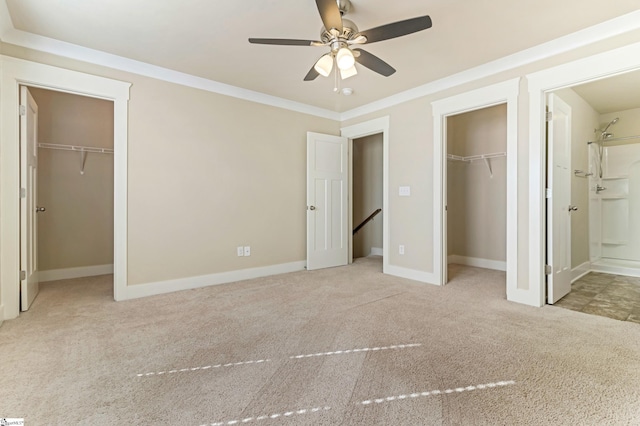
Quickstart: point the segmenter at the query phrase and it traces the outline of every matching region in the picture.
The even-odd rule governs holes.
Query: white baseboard
[[[482,268],[502,271],[506,271],[506,262],[480,258],[462,256],[458,255],[448,255],[448,263],[452,263]]]
[[[219,273],[164,281],[133,285],[127,286],[123,300],[128,299],[132,299],[168,293],[183,290],[193,289],[245,280],[299,271],[303,271],[306,265],[306,261],[300,261],[288,263]]]
[[[395,276],[434,285],[439,285],[438,281],[435,278],[434,274],[432,273],[410,269],[391,265],[388,265],[384,272],[389,275]]]
[[[576,267],[571,270],[571,283],[573,283],[591,271],[591,261],[587,261],[582,264]]]
[[[369,255],[383,256],[383,248],[372,247]]]
[[[38,275],[40,282],[68,279],[83,277],[112,274],[113,272],[113,264],[106,265],[98,265],[92,266],[71,268],[39,271]]]

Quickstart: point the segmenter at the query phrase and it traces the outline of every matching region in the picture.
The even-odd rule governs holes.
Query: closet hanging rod
[[[590,144],[600,142],[611,142],[622,141],[638,139],[640,140],[640,135],[636,135],[632,136],[614,138],[604,139],[601,141],[588,141],[587,144]]]
[[[43,143],[39,143],[38,146],[39,148],[54,149],[71,151],[82,152],[88,152],[109,154],[113,154],[115,150],[108,148],[91,147],[83,146],[71,145],[55,144]]]

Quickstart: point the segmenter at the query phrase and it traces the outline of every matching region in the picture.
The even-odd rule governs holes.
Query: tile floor
[[[572,284],[572,291],[554,305],[556,306],[586,313],[603,316],[619,320],[634,322],[640,324],[640,278],[623,276],[595,272],[591,272]]]

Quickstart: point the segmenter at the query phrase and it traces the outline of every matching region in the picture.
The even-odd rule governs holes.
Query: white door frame
[[[389,116],[385,116],[380,118],[341,128],[341,136],[349,138],[349,193],[348,206],[349,212],[348,216],[349,226],[349,263],[352,263],[353,249],[353,236],[351,231],[353,230],[352,183],[353,145],[353,139],[356,139],[376,134],[382,133],[383,139],[383,247],[383,273],[389,273],[389,199],[388,195],[389,181]]]
[[[445,210],[446,178],[446,117],[506,103],[507,107],[507,177],[506,216],[507,220],[506,265],[506,291],[508,300],[522,303],[524,295],[517,285],[518,269],[518,235],[517,231],[518,205],[517,179],[518,175],[518,146],[517,142],[518,130],[518,100],[520,79],[517,78],[433,102],[434,182],[433,224],[434,246],[434,277],[441,286],[445,284],[447,263],[446,248]]]
[[[640,43],[636,43],[527,75],[529,90],[529,153],[528,157],[529,169],[529,230],[528,234],[529,248],[529,286],[525,303],[534,306],[543,306],[545,302],[544,266],[545,262],[545,222],[544,207],[546,159],[545,134],[545,96],[547,92],[605,78],[632,71],[640,71]]]
[[[0,319],[12,319],[19,315],[19,271],[20,267],[19,202],[19,128],[18,124],[19,86],[24,85],[114,101],[114,300],[124,300],[127,283],[127,144],[129,83],[0,55],[0,198]]]

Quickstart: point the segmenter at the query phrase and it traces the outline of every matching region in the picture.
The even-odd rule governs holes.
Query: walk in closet
[[[507,107],[503,104],[448,117],[446,125],[447,131],[447,245],[448,263],[466,265],[506,271],[506,169]]]

